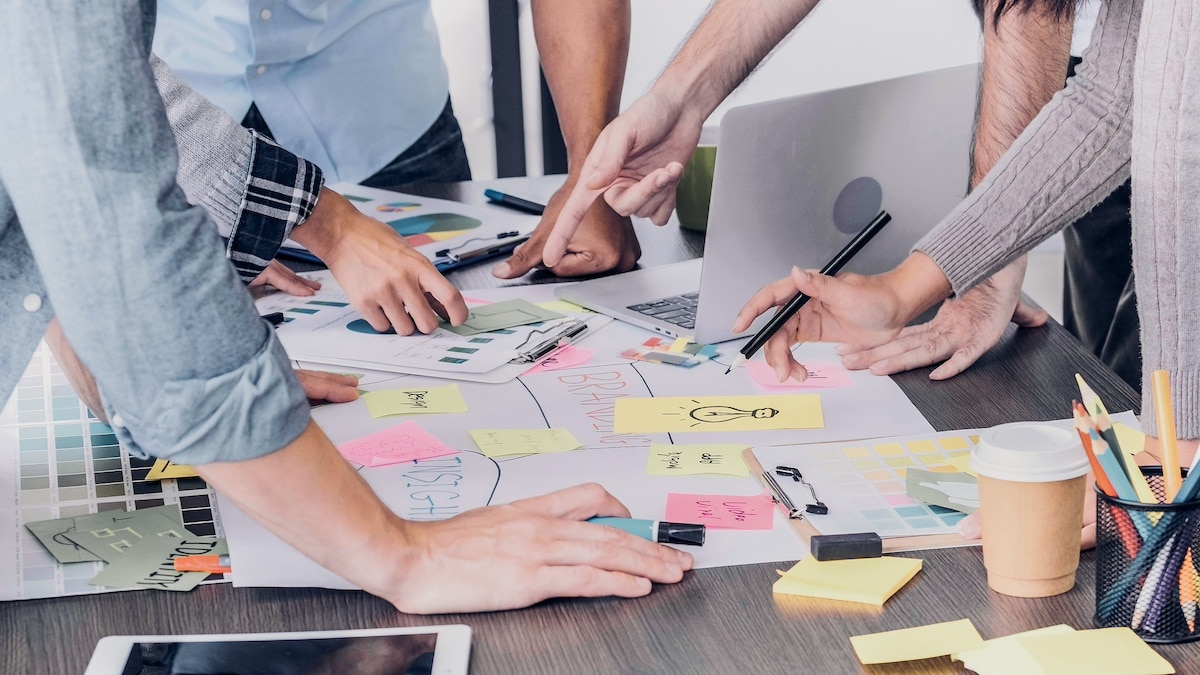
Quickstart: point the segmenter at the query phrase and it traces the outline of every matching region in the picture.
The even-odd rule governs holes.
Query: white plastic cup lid
[[[1089,463],[1076,432],[1044,423],[1019,422],[1000,425],[984,431],[970,457],[969,465],[979,475],[994,479],[1018,482],[1051,482],[1071,479],[1088,473]]]

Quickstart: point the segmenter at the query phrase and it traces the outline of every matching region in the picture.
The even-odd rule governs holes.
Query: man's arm
[[[819,0],[717,0],[650,91],[614,120],[598,137],[581,168],[582,181],[573,188],[543,249],[543,259],[547,265],[556,266],[569,248],[579,224],[588,216],[593,204],[601,194],[617,213],[647,217],[660,226],[666,223],[674,206],[674,188],[698,141],[703,122],[719,104],[783,38],[809,13]]]
[[[980,9],[984,42],[983,69],[970,183],[973,189],[1049,100],[1061,88],[1066,76],[1074,14],[1072,3],[1059,0],[1032,0],[1016,3],[1011,0],[985,0]],[[1020,300],[1026,260],[1023,256],[959,298],[947,300],[931,322],[907,328],[893,341],[879,346],[852,344],[839,347],[844,365],[851,368],[868,368],[875,374],[886,375],[941,362],[929,375],[933,380],[947,379],[965,370],[998,341],[1012,321],[1023,327],[1043,326],[1049,314]]]
[[[629,0],[608,0],[579,3],[556,0],[535,0],[532,4],[534,29],[542,65],[555,105],[567,150],[568,174],[563,186],[551,198],[533,236],[509,260],[493,269],[493,273],[500,278],[517,278],[542,262],[542,249],[567,197],[579,180],[585,158],[599,134],[618,112],[629,47],[630,9]],[[610,271],[624,272],[632,268],[642,252],[629,218],[617,214],[602,201],[589,210],[565,257],[553,270],[558,276],[573,276]]]

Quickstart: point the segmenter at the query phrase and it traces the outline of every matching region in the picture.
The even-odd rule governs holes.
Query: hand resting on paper
[[[948,379],[964,371],[1003,336],[1011,322],[1022,328],[1043,326],[1050,316],[1044,310],[1027,304],[1021,300],[1021,289],[1027,258],[1022,257],[958,298],[945,300],[934,319],[924,324],[905,327],[894,340],[875,347],[861,344],[842,344],[837,348],[844,366],[852,370],[867,369],[875,375],[888,375],[941,362],[929,375],[932,380]]]
[[[320,371],[312,371],[296,368],[295,373],[308,399],[312,402],[324,401],[331,403],[340,403],[352,401],[358,399],[358,376]]]
[[[1081,550],[1087,550],[1096,546],[1096,497],[1094,476],[1089,474],[1085,494],[1083,513],[1083,527],[1081,533]],[[1140,466],[1161,466],[1159,440],[1147,434],[1142,452],[1135,455],[1135,459]],[[976,511],[960,521],[957,527],[960,535],[968,539],[978,539],[982,538],[980,511]],[[1180,465],[1184,467],[1189,465],[1197,450],[1200,440],[1196,439],[1179,440]]]
[[[316,424],[311,422],[298,439],[274,453],[246,461],[210,463],[195,468],[215,489],[290,545],[333,572],[392,603],[399,611],[424,614],[522,608],[553,597],[638,597],[650,593],[653,583],[677,583],[692,566],[692,556],[612,528],[583,521],[595,516],[629,517],[629,510],[597,484],[587,484],[512,503],[471,510],[441,522],[407,522],[389,510],[344,459]]]
[[[391,327],[400,335],[408,335],[418,330],[426,334],[438,326],[439,315],[457,326],[466,320],[468,311],[459,291],[443,277],[426,257],[414,249],[390,227],[361,213],[345,199],[328,188],[323,188],[312,215],[293,229],[291,236],[324,261],[347,294],[352,304],[375,330],[385,332]]]
[[[268,285],[290,295],[307,297],[312,295],[322,286],[319,282],[303,277],[276,260],[272,260],[268,265],[248,286],[253,287],[264,286]]]

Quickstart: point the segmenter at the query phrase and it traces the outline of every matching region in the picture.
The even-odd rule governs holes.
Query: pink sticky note
[[[549,357],[527,370],[524,374],[535,374],[541,372],[563,369],[583,365],[594,355],[595,351],[572,345],[568,345],[559,349]]]
[[[803,382],[799,382],[794,379],[790,379],[783,383],[778,382],[774,370],[765,361],[755,360],[746,363],[745,367],[748,373],[758,385],[773,391],[822,389],[826,388],[853,387],[853,382],[849,372],[841,365],[829,363],[804,363],[809,373],[808,379]]]
[[[427,432],[414,421],[407,421],[373,434],[338,445],[339,452],[349,460],[363,465],[375,467],[443,456],[458,453],[456,449],[449,447]]]
[[[465,304],[472,305],[486,305],[491,304],[491,301],[476,298],[466,297],[464,296],[463,301],[464,299]]]
[[[673,493],[668,495],[665,521],[703,524],[713,529],[769,530],[773,528],[774,507],[770,496],[766,494],[751,496],[705,495]]]

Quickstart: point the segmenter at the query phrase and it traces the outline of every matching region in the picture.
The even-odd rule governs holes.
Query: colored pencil
[[[1166,370],[1155,370],[1152,374],[1152,393],[1157,416],[1158,435],[1162,450],[1163,474],[1167,503],[1172,502],[1180,491],[1182,484],[1177,441],[1169,377]]]
[[[1092,469],[1096,484],[1105,494],[1111,497],[1118,497],[1117,493],[1113,487],[1093,450],[1090,438],[1090,433],[1094,426],[1079,402],[1073,400],[1072,405],[1076,429]]]

